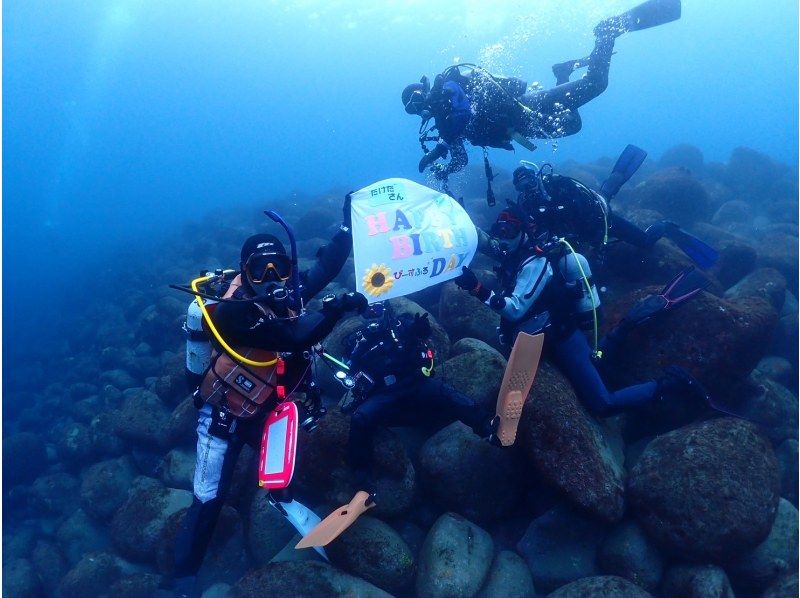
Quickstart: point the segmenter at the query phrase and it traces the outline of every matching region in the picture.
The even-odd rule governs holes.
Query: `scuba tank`
[[[203,328],[203,316],[200,307],[196,301],[192,301],[188,308],[184,330],[186,334],[186,369],[187,377],[191,378],[196,376],[201,378],[211,363],[212,348],[209,335]],[[216,302],[208,301],[207,306]]]
[[[600,298],[596,287],[591,277],[591,272],[588,262],[584,256],[578,253],[568,252],[557,260],[557,267],[562,277],[565,290],[565,309],[574,314],[575,320],[582,330],[591,330],[594,324],[594,311],[600,307]]]

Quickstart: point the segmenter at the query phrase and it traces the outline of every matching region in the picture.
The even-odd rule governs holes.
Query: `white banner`
[[[405,295],[454,278],[460,274],[464,265],[469,265],[475,254],[478,240],[476,228],[463,208],[450,196],[406,179],[390,178],[370,185],[352,194],[352,220],[356,287],[371,303]]]

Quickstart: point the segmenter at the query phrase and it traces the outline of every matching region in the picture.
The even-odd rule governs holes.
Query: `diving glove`
[[[420,173],[424,172],[430,165],[438,159],[446,157],[449,151],[449,146],[445,141],[440,140],[433,149],[425,154],[420,161],[418,167]]]

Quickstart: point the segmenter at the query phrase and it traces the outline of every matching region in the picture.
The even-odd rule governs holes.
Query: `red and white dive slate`
[[[287,487],[291,481],[295,466],[296,446],[298,427],[298,410],[294,402],[289,401],[280,404],[271,411],[265,423],[262,438],[259,466],[259,486],[268,489],[279,489]]]

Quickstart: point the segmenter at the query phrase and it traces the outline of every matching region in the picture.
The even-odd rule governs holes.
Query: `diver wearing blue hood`
[[[484,148],[485,163],[489,172],[485,149],[491,147],[512,150],[512,140],[529,149],[536,149],[530,139],[550,139],[573,135],[581,129],[582,124],[578,109],[601,94],[606,88],[615,39],[625,32],[641,30],[673,21],[681,17],[681,0],[648,0],[628,11],[603,21],[595,27],[595,47],[588,57],[555,65],[556,86],[550,89],[535,88],[528,90],[525,82],[519,79],[499,77],[474,64],[453,65],[437,76],[431,86],[426,76],[420,82],[406,86],[401,97],[406,113],[421,116],[420,143],[425,154],[419,163],[419,172],[432,167],[435,176],[442,180],[465,167],[468,161],[464,141]],[[568,81],[572,71],[587,66],[586,76],[575,81]],[[449,153],[451,158],[448,164],[435,164],[436,160],[446,158]],[[437,141],[436,145],[429,151],[426,141]],[[434,128],[438,135],[428,135]]]

